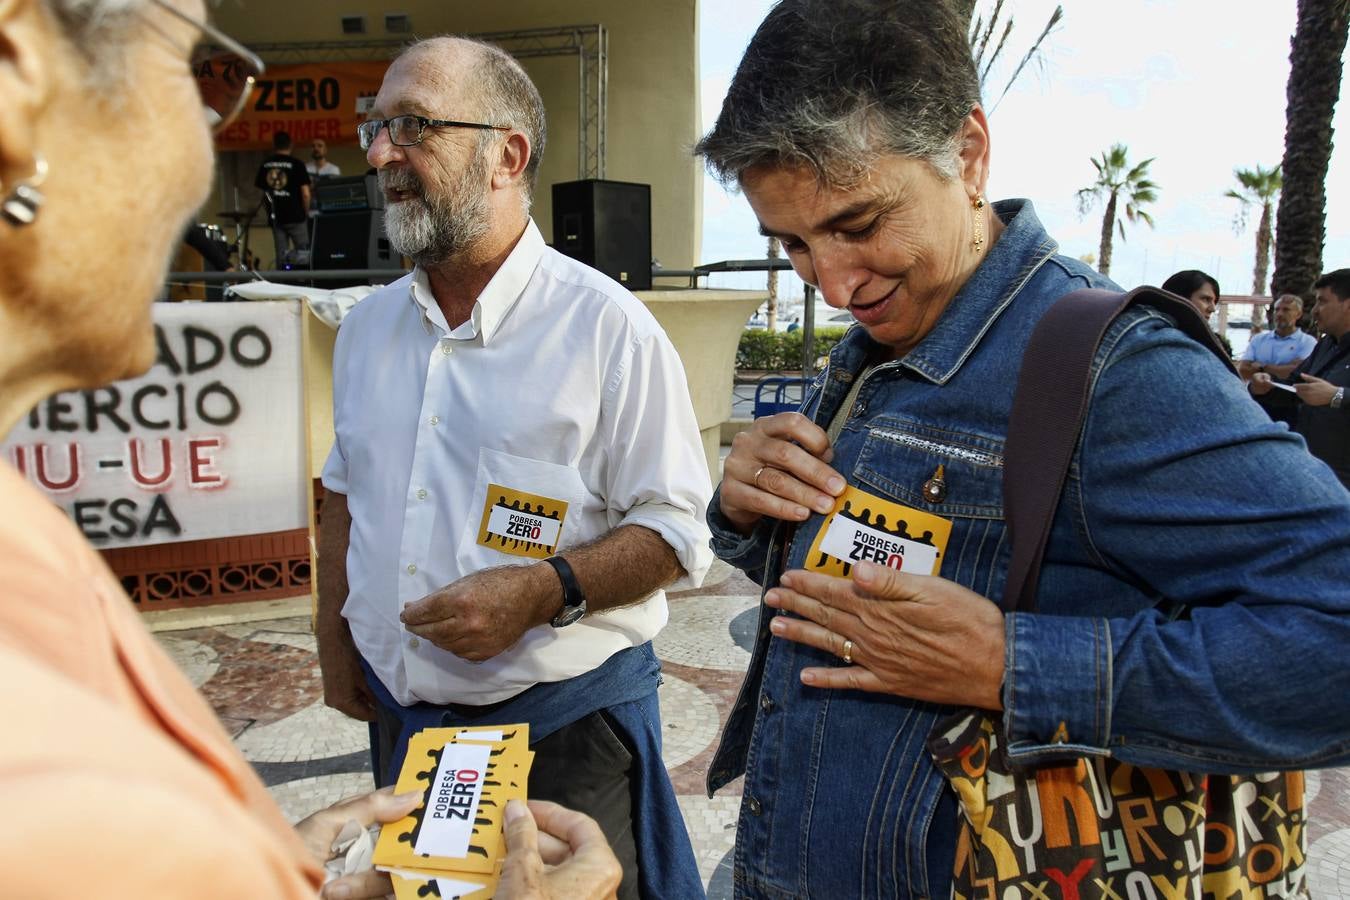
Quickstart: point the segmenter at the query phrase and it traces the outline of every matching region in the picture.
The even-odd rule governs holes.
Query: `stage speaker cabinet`
[[[553,184],[552,190],[554,247],[559,252],[592,266],[630,290],[647,290],[651,288],[651,206],[649,185],[596,179]]]
[[[312,269],[385,269],[398,270],[402,268],[402,260],[392,249],[384,232],[384,209],[367,209],[358,211],[321,213],[315,220],[315,228],[310,257]],[[325,282],[320,287],[337,283]]]

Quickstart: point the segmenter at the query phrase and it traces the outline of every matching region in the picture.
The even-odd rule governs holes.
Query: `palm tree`
[[[776,331],[778,307],[778,286],[779,274],[776,269],[770,269],[767,274],[767,290],[768,296],[766,314],[766,329],[770,334]],[[770,260],[776,260],[780,258],[780,241],[775,237],[769,236],[767,240],[766,257]]]
[[[1287,85],[1285,150],[1282,163],[1283,187],[1276,214],[1275,268],[1271,286],[1273,295],[1291,293],[1311,300],[1312,284],[1321,272],[1325,233],[1325,183],[1332,147],[1332,121],[1340,89],[1343,55],[1350,29],[1350,0],[1298,0],[1297,28],[1291,42],[1291,69]]]
[[[1253,279],[1253,294],[1259,296],[1265,294],[1272,240],[1273,206],[1282,184],[1280,165],[1268,170],[1258,164],[1254,170],[1236,169],[1234,174],[1242,190],[1228,190],[1224,196],[1237,200],[1241,204],[1235,224],[1239,233],[1245,229],[1249,210],[1252,205],[1260,206],[1261,213],[1256,235],[1255,253],[1256,257]]]
[[[1105,197],[1106,207],[1102,223],[1097,269],[1104,275],[1109,275],[1112,253],[1113,232],[1118,228],[1121,239],[1125,238],[1124,220],[1118,219],[1119,204],[1123,199],[1125,219],[1132,223],[1140,220],[1152,228],[1155,220],[1142,207],[1157,200],[1158,186],[1149,179],[1149,167],[1154,158],[1147,159],[1131,167],[1128,161],[1128,148],[1122,144],[1115,144],[1099,158],[1090,159],[1097,172],[1097,179],[1092,185],[1077,192],[1080,215],[1085,215],[1097,201]]]
[[[1000,59],[1014,28],[1014,20],[1010,14],[1001,21],[1004,10],[1004,0],[995,0],[987,15],[975,15],[976,0],[954,0],[958,14],[969,24],[969,39],[983,94],[988,87],[989,76],[996,62]],[[1038,36],[1021,58],[1006,81],[998,98],[991,106],[996,107],[1024,70],[1036,57],[1044,41],[1064,16],[1063,8],[1057,4]],[[997,33],[997,41],[992,41]]]

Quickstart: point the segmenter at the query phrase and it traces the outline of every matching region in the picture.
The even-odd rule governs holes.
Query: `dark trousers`
[[[546,800],[583,812],[597,821],[623,868],[624,876],[617,896],[622,900],[638,900],[638,861],[632,821],[632,785],[630,777],[633,761],[632,752],[619,738],[603,710],[589,714],[530,745],[535,754],[528,782],[528,795],[531,799]],[[377,720],[372,727],[372,759],[377,786],[384,787],[386,761],[391,758],[400,728],[400,720],[381,703],[377,703]]]

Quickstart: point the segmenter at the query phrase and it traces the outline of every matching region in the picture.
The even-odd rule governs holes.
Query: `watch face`
[[[554,628],[563,627],[574,623],[584,616],[586,609],[584,603],[576,606],[566,607],[551,621]]]

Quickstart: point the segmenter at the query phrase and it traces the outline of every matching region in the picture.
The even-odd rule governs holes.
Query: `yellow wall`
[[[370,0],[351,0],[338,6],[316,0],[284,1],[241,0],[213,7],[215,22],[241,42],[341,41],[340,18],[344,15],[366,15],[368,40],[401,37],[383,33],[383,14],[392,11],[409,14],[416,34],[477,33],[570,25],[604,25],[609,35],[606,178],[651,184],[653,254],[666,268],[687,268],[696,264],[701,238],[701,168],[689,153],[699,134],[696,0],[502,0],[462,4],[433,0],[406,0],[395,7]],[[547,108],[549,136],[536,191],[534,215],[546,238],[552,240],[551,184],[578,178],[577,149],[579,74],[575,55],[522,60],[540,90]],[[330,158],[347,174],[358,174],[366,168],[355,146],[330,148]],[[252,237],[266,260],[271,260],[271,237],[259,228]],[[233,206],[229,199],[215,197],[206,211]],[[296,154],[307,159],[308,147],[299,147]]]

